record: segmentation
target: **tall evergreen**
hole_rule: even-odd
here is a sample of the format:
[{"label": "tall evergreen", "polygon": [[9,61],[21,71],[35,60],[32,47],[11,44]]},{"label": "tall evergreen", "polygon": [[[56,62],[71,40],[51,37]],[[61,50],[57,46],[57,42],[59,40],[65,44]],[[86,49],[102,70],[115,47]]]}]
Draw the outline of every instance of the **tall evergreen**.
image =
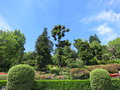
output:
[{"label": "tall evergreen", "polygon": [[47,28],[44,28],[44,29],[43,33],[39,36],[36,42],[36,45],[35,46],[37,54],[38,54],[37,59],[37,63],[38,69],[44,69],[46,66],[47,65],[52,63],[51,54],[52,48],[53,50],[53,45],[52,41],[50,41],[47,30]]},{"label": "tall evergreen", "polygon": [[101,43],[101,42],[97,35],[95,33],[92,37],[92,34],[89,38],[89,42],[92,43],[93,41],[97,41],[97,42]]}]

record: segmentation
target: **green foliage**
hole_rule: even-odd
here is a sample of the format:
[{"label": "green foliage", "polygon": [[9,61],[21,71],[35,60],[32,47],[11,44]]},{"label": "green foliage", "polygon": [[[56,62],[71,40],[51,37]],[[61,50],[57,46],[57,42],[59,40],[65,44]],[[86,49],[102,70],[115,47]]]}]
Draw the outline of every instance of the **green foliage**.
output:
[{"label": "green foliage", "polygon": [[89,64],[89,62],[92,58],[91,50],[88,42],[87,41],[83,41],[80,39],[76,39],[78,40],[73,40],[75,41],[74,45],[76,48],[78,52],[78,57],[79,59],[84,61],[86,63],[84,64]]},{"label": "green foliage", "polygon": [[65,32],[69,32],[69,31],[68,27],[66,30],[65,26],[59,25],[55,26],[52,30],[52,37],[53,37],[56,42],[57,40],[57,44],[55,44],[57,48],[57,53],[56,54],[58,55],[56,55],[58,62],[59,67],[61,67],[63,63],[62,62],[63,49],[65,46],[69,46],[72,44],[67,40],[61,40],[63,36],[64,37],[65,36]]},{"label": "green foliage", "polygon": [[115,59],[120,58],[120,37],[117,38],[112,41],[109,41],[108,43],[108,47],[109,51],[112,55],[111,59]]},{"label": "green foliage", "polygon": [[76,57],[74,56],[75,52],[73,52],[71,48],[69,46],[65,46],[63,49],[63,55],[60,57],[62,57],[62,61],[61,62],[63,67],[66,67],[69,63],[73,63],[74,60],[75,62]]},{"label": "green foliage", "polygon": [[25,42],[25,38],[24,34],[23,34],[18,30],[14,30],[16,31],[1,31],[0,34],[0,60],[1,64],[0,62],[0,69],[1,67],[2,71],[4,71],[8,70],[11,66],[21,63],[22,58],[24,50],[25,50],[24,47]]},{"label": "green foliage", "polygon": [[[52,36],[56,42],[57,39],[58,41],[58,43],[61,39],[61,38],[65,36],[65,32],[69,32],[69,29],[66,29],[65,26],[59,25],[55,26],[52,30]],[[57,46],[59,46],[58,44]],[[59,44],[60,44],[61,43],[59,43]]]},{"label": "green foliage", "polygon": [[89,38],[89,42],[92,43],[93,41],[97,41],[98,43],[102,43],[101,42],[96,34],[95,33],[93,37],[92,34]]},{"label": "green foliage", "polygon": [[[101,60],[97,60],[97,64],[99,65],[103,65],[107,64],[108,60],[104,59],[106,60],[103,59]],[[95,64],[94,63],[94,65],[95,65]]]},{"label": "green foliage", "polygon": [[73,60],[75,61],[71,61],[73,62],[71,63],[72,62],[68,63],[68,67],[73,68],[85,68],[85,65],[83,61],[79,60]]},{"label": "green foliage", "polygon": [[54,65],[51,69],[50,67],[50,72],[53,74],[59,75],[61,70],[59,67],[55,66]]},{"label": "green foliage", "polygon": [[61,70],[58,66],[52,65],[47,65],[47,67],[46,67],[49,72],[53,74],[59,75]]},{"label": "green foliage", "polygon": [[12,67],[9,71],[8,73],[7,88],[6,90],[31,90],[32,84],[33,84],[34,76],[35,72],[34,74],[34,70],[31,66],[27,65],[24,65],[20,64],[22,65],[17,65]]},{"label": "green foliage", "polygon": [[0,88],[2,88],[2,86],[6,86],[7,81],[5,80],[0,80]]},{"label": "green foliage", "polygon": [[[90,65],[97,65],[99,61],[96,57],[93,57],[90,61]],[[101,60],[100,59],[100,61],[101,61]]]},{"label": "green foliage", "polygon": [[92,56],[92,57],[96,57],[98,60],[102,60],[102,47],[100,43],[96,41],[93,41],[90,45]]},{"label": "green foliage", "polygon": [[61,54],[62,52],[61,57],[59,54],[58,48],[57,50],[56,48],[55,53],[53,57],[52,56],[54,64],[59,66],[58,56],[59,57],[60,56],[61,58],[61,66],[64,67],[68,66],[68,64],[73,62],[77,57],[76,56],[76,52],[72,50],[69,46],[64,46],[66,47],[62,48],[61,52],[62,50]]},{"label": "green foliage", "polygon": [[120,64],[120,59],[116,60],[110,60],[106,63],[111,64]]},{"label": "green foliage", "polygon": [[91,71],[98,68],[104,69],[108,71],[110,73],[118,73],[119,67],[120,69],[120,64],[109,64],[105,65],[97,65],[89,66],[86,68],[90,71]]},{"label": "green foliage", "polygon": [[37,53],[35,52],[24,52],[22,64],[27,64],[33,67],[34,67],[35,71],[36,70],[38,69],[37,64]]},{"label": "green foliage", "polygon": [[[91,90],[90,85],[90,81],[88,80],[38,80],[34,81],[32,88],[34,90]],[[112,90],[120,90],[120,79],[112,79]],[[5,86],[7,82],[6,80],[0,80],[0,88],[2,88],[2,86]]]},{"label": "green foliage", "polygon": [[33,90],[90,90],[89,80],[38,80],[40,81],[35,81],[33,86]]},{"label": "green foliage", "polygon": [[72,68],[74,69],[70,69],[70,74],[73,78],[74,79],[88,79],[89,77],[89,71],[87,69],[79,68]]},{"label": "green foliage", "polygon": [[112,90],[111,87],[112,89],[111,85],[112,87],[111,80],[109,74],[110,73],[106,70],[102,69],[94,69],[94,70],[90,72],[90,79],[91,89],[94,90]]},{"label": "green foliage", "polygon": [[36,61],[37,53],[35,52],[24,52],[23,59],[22,63],[25,64],[27,64],[31,66],[36,67],[37,65],[37,59]]},{"label": "green foliage", "polygon": [[43,32],[38,38],[36,42],[35,49],[36,47],[37,57],[37,65],[39,70],[42,69],[43,69],[47,66],[45,65],[52,64],[51,53],[53,49],[53,44],[49,39],[46,27]]},{"label": "green foliage", "polygon": [[113,79],[112,82],[112,90],[120,90],[120,79]]},{"label": "green foliage", "polygon": [[7,75],[0,75],[0,80],[7,80]]}]

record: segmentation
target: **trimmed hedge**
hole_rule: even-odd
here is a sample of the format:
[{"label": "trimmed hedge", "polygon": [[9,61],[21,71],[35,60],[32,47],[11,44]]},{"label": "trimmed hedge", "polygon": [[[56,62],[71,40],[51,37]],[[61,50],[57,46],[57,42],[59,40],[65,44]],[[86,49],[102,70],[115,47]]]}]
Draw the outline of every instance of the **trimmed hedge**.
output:
[{"label": "trimmed hedge", "polygon": [[[88,80],[36,80],[38,81],[34,81],[34,83],[32,89],[33,90],[91,90],[90,87],[90,81]],[[113,89],[111,90],[120,90],[120,79],[113,79],[112,82]],[[2,86],[6,86],[7,81],[5,80],[0,80],[0,88],[1,90]]]},{"label": "trimmed hedge", "polygon": [[113,79],[112,82],[113,89],[111,90],[120,90],[120,79]]},{"label": "trimmed hedge", "polygon": [[0,80],[0,90],[1,90],[2,86],[6,86],[7,82],[7,80]]},{"label": "trimmed hedge", "polygon": [[32,67],[28,65],[21,64],[19,65],[14,66],[11,68],[10,69],[8,73],[7,88],[6,90],[31,90],[32,84],[33,86],[34,77],[35,73],[33,68]]},{"label": "trimmed hedge", "polygon": [[35,81],[33,85],[33,90],[90,90],[90,84],[89,80],[37,80],[39,81]]}]

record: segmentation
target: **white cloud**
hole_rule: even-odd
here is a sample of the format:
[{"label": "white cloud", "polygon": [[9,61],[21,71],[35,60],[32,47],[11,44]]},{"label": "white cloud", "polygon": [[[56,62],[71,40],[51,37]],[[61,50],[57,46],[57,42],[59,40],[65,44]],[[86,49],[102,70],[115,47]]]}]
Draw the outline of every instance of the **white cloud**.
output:
[{"label": "white cloud", "polygon": [[100,13],[94,17],[91,17],[95,19],[93,20],[105,20],[111,22],[120,22],[120,13],[116,13],[112,11],[104,11]]},{"label": "white cloud", "polygon": [[116,23],[120,23],[120,13],[117,13],[111,10],[108,11],[103,11],[93,16],[87,17],[88,18],[84,17],[86,18],[82,18],[82,22],[86,22],[86,23],[98,21],[97,22],[105,21],[103,22]]},{"label": "white cloud", "polygon": [[12,30],[11,26],[9,25],[5,18],[4,18],[0,16],[0,30]]},{"label": "white cloud", "polygon": [[116,30],[114,30],[105,23],[103,24],[102,24],[97,27],[95,28],[97,29],[95,29],[101,38],[104,44],[105,44],[109,41],[113,40],[114,39],[119,35],[114,32]]},{"label": "white cloud", "polygon": [[[107,11],[103,11],[93,16],[92,16],[85,18],[82,19],[82,22],[87,25],[92,26],[94,27],[89,27],[93,29],[92,30],[94,29],[95,33],[94,31],[95,34],[96,32],[102,41],[102,43],[106,44],[107,42],[112,40],[115,39],[115,38],[120,36],[120,13],[117,13],[111,10]],[[114,2],[111,0],[111,4]],[[92,25],[89,25],[90,24]]]},{"label": "white cloud", "polygon": [[108,28],[106,23],[103,24],[98,26],[97,29],[96,29],[99,34],[103,35],[109,33],[113,32],[112,31],[112,30],[109,26]]}]

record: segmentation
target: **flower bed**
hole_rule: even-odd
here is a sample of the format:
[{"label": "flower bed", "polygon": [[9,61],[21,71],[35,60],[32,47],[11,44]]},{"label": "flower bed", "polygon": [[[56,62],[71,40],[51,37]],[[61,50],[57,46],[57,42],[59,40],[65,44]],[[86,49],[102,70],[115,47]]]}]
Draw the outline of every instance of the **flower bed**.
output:
[{"label": "flower bed", "polygon": [[114,73],[109,75],[111,76],[109,77],[115,77],[119,76],[119,73]]},{"label": "flower bed", "polygon": [[0,75],[7,75],[7,73],[1,72],[0,71]]}]

